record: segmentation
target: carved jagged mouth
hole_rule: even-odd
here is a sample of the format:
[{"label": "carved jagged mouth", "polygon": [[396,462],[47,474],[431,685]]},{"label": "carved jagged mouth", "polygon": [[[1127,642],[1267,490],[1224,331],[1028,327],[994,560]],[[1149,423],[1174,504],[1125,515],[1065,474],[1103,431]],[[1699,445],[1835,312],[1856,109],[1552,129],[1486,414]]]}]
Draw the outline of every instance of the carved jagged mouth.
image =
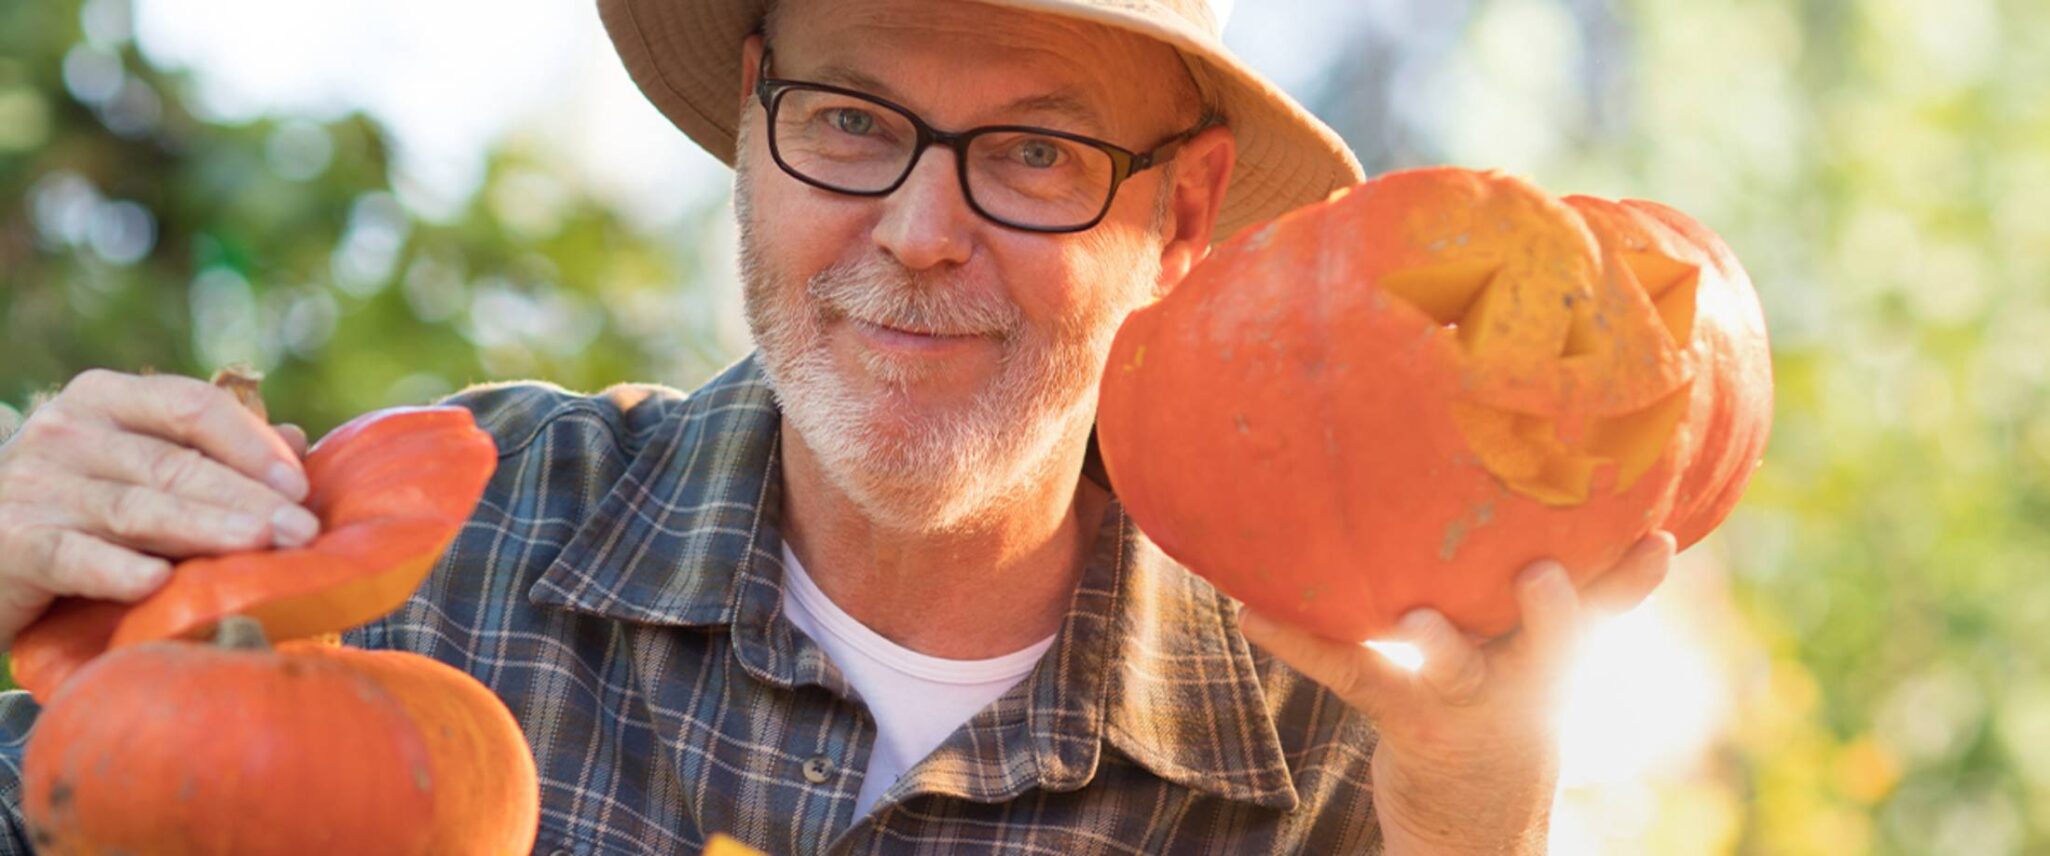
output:
[{"label": "carved jagged mouth", "polygon": [[[1691,383],[1684,383],[1641,408],[1591,419],[1578,426],[1561,426],[1555,415],[1519,412],[1467,401],[1454,402],[1453,419],[1484,468],[1513,490],[1549,505],[1567,506],[1585,503],[1593,493],[1598,472],[1613,468],[1612,493],[1625,492],[1655,464],[1688,409]],[[1381,287],[1454,333],[1461,352],[1470,358],[1487,356],[1496,344],[1490,333],[1511,309],[1499,261],[1480,258],[1396,271],[1381,278]],[[1683,348],[1692,340],[1700,266],[1654,253],[1624,252],[1619,254],[1634,286],[1647,296],[1675,346]],[[1564,371],[1580,363],[1614,358],[1614,339],[1606,333],[1591,293],[1561,297],[1570,321],[1553,357]]]}]

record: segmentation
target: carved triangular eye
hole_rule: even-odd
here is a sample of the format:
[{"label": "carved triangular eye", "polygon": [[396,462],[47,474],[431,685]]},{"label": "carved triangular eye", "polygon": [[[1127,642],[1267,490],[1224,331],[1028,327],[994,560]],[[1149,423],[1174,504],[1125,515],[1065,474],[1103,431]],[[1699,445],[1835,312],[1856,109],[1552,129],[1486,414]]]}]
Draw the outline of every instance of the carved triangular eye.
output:
[{"label": "carved triangular eye", "polygon": [[1623,252],[1622,258],[1639,285],[1652,300],[1664,325],[1672,335],[1675,343],[1684,349],[1691,341],[1696,309],[1696,299],[1700,278],[1700,266],[1655,253],[1641,252]]},{"label": "carved triangular eye", "polygon": [[1388,273],[1382,277],[1380,285],[1390,294],[1414,306],[1442,326],[1458,326],[1463,322],[1476,299],[1492,280],[1500,267],[1500,262],[1484,259],[1460,261],[1405,269]]}]

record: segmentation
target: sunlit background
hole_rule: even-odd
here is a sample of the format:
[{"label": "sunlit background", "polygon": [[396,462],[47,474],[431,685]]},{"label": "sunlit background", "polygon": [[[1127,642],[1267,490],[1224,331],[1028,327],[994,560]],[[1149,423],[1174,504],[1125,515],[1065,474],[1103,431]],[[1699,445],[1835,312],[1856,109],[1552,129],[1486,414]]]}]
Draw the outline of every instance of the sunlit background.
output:
[{"label": "sunlit background", "polygon": [[[2050,49],[2050,5],[2033,0],[1265,0],[1239,4],[1227,40],[1347,135],[1371,171],[1435,162],[1509,168],[1554,190],[1662,199],[1724,234],[1747,263],[1768,310],[1780,393],[1773,445],[1744,505],[1716,536],[1687,553],[1654,601],[1590,639],[1564,726],[1567,759],[1553,839],[1557,853],[2050,853],[2050,384]],[[425,400],[478,380],[539,375],[586,390],[629,378],[692,386],[748,347],[735,284],[727,173],[659,118],[620,71],[588,2],[357,0],[15,0],[0,4],[0,420],[88,365],[198,373],[235,358],[269,369],[272,408],[319,430],[373,406]]]}]

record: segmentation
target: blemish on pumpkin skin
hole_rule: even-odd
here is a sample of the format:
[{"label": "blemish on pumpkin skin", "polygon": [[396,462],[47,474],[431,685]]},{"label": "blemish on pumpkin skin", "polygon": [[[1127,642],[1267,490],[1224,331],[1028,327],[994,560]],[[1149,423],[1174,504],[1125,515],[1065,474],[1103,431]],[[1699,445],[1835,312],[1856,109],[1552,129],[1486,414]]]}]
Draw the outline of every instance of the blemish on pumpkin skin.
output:
[{"label": "blemish on pumpkin skin", "polygon": [[1239,433],[1244,434],[1249,433],[1249,425],[1244,414],[1236,414],[1234,417],[1234,423]]},{"label": "blemish on pumpkin skin", "polygon": [[424,766],[416,765],[411,770],[417,790],[429,793],[432,789],[432,780],[428,770]]},{"label": "blemish on pumpkin skin", "polygon": [[1455,519],[1447,525],[1444,536],[1440,546],[1439,557],[1441,561],[1450,562],[1464,541],[1469,531],[1467,522],[1463,519]]}]

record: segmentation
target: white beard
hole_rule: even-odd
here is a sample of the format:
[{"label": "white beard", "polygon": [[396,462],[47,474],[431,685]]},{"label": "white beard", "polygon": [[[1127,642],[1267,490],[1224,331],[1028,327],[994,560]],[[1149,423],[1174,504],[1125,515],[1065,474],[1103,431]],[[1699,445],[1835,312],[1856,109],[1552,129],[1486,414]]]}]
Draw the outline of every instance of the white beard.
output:
[{"label": "white beard", "polygon": [[[957,532],[1000,514],[1009,502],[1033,496],[1062,463],[1064,447],[1082,441],[1094,419],[1100,374],[1118,324],[1140,296],[1153,293],[1161,273],[1157,244],[1117,270],[1130,280],[1111,292],[1114,299],[1085,308],[1045,329],[1031,326],[999,289],[958,286],[947,276],[912,273],[875,253],[821,270],[800,288],[766,263],[748,208],[745,174],[736,187],[746,316],[783,414],[818,460],[827,478],[878,526],[902,532]],[[863,350],[861,365],[883,394],[868,395],[842,375],[828,346],[827,321],[848,316],[900,328],[990,335],[1002,350],[997,375],[964,406],[930,417],[907,405],[913,388],[928,365]]]}]

